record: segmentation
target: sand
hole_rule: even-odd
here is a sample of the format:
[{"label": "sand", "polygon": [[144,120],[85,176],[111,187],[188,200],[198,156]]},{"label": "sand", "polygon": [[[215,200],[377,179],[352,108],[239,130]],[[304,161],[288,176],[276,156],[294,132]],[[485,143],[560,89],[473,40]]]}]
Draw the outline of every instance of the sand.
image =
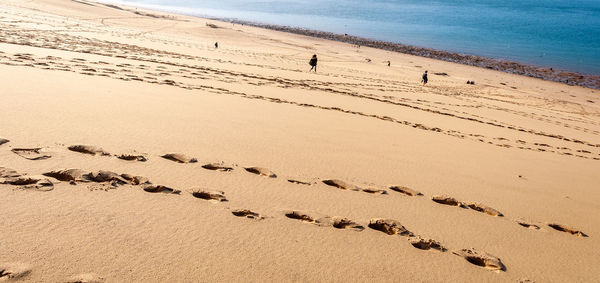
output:
[{"label": "sand", "polygon": [[[48,0],[0,2],[0,167],[0,279],[39,282],[97,282],[298,281],[519,282],[592,282],[600,276],[600,99],[598,91],[478,68],[246,26],[126,7],[117,8],[86,1]],[[318,73],[308,73],[311,54],[319,55]],[[430,70],[430,83],[425,86],[419,83],[423,70]]]}]

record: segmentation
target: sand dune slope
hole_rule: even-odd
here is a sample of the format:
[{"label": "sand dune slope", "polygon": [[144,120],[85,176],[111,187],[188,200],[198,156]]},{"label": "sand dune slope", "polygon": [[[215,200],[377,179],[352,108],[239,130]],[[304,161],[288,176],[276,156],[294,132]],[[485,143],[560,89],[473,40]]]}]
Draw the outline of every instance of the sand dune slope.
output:
[{"label": "sand dune slope", "polygon": [[[600,97],[597,91],[427,59],[227,23],[78,0],[6,1],[0,2],[0,197],[0,281],[67,282],[328,281],[493,282],[593,282],[600,276]],[[319,57],[318,73],[309,73],[308,60],[315,52]],[[418,81],[423,70],[430,70],[430,83],[424,87]]]}]

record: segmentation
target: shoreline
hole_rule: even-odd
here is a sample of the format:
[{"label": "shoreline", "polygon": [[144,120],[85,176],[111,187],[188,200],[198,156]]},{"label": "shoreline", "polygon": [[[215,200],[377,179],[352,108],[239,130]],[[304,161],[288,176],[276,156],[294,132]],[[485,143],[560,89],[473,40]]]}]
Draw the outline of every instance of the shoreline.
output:
[{"label": "shoreline", "polygon": [[[400,53],[465,65],[489,69],[522,76],[530,77],[564,84],[572,86],[577,86],[600,90],[600,75],[586,74],[549,67],[545,67],[521,63],[505,59],[498,59],[481,56],[465,54],[423,47],[414,46],[405,44],[373,39],[347,34],[341,34],[298,27],[283,25],[269,24],[232,18],[214,17],[214,16],[163,10],[141,6],[128,6],[151,11],[189,16],[197,18],[251,26],[254,27],[323,39],[346,43]],[[117,5],[98,1],[97,3],[110,8],[123,9]]]},{"label": "shoreline", "polygon": [[291,26],[267,24],[230,18],[224,18],[205,16],[193,16],[200,18],[250,26],[318,38],[374,48],[389,51],[466,65],[494,70],[502,72],[566,84],[572,86],[578,86],[595,89],[600,89],[600,75],[583,74],[581,73],[546,67],[535,66],[502,59],[496,59],[480,56],[464,54],[391,42],[350,35],[340,34]]}]

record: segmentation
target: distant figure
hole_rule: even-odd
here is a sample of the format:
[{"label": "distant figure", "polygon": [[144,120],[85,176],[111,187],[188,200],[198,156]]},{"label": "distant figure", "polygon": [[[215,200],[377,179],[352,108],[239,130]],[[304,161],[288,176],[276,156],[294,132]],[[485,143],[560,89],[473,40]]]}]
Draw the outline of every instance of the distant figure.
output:
[{"label": "distant figure", "polygon": [[420,81],[424,84],[423,85],[427,84],[428,80],[428,72],[426,69],[424,73],[422,76],[422,81]]},{"label": "distant figure", "polygon": [[309,63],[310,66],[311,64],[311,70],[310,68],[309,72],[313,70],[313,68],[316,73],[317,69],[317,56],[315,53],[310,60]]},{"label": "distant figure", "polygon": [[390,67],[391,66],[391,62],[389,61],[387,61],[387,66]]},{"label": "distant figure", "polygon": [[218,49],[218,42],[215,42],[215,48]]}]

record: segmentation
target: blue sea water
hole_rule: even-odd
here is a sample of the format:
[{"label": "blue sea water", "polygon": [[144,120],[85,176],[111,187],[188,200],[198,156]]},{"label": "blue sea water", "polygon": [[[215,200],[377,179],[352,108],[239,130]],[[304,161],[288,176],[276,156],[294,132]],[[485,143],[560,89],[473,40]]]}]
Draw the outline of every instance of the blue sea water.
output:
[{"label": "blue sea water", "polygon": [[249,0],[104,0],[104,2],[119,3],[201,16],[234,18],[264,23],[295,26],[338,33],[343,33],[375,39],[468,54],[511,60],[518,62],[591,74],[600,74],[600,0],[481,0],[477,1],[457,0]]}]

